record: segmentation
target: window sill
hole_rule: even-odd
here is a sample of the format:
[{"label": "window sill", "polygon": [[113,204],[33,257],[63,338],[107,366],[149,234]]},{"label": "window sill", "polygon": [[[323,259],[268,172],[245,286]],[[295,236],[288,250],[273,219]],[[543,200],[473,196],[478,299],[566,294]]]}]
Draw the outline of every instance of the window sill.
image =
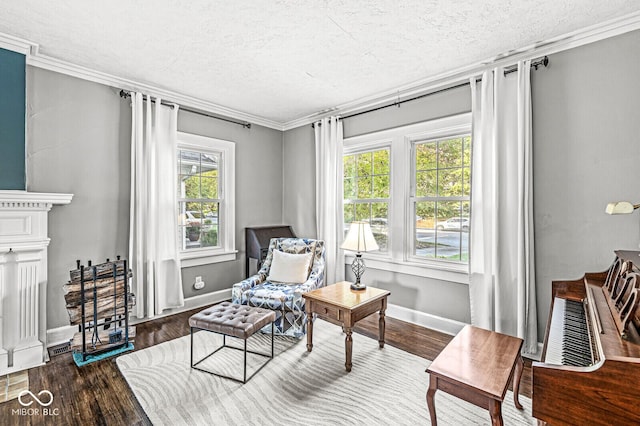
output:
[{"label": "window sill", "polygon": [[237,250],[229,251],[225,251],[221,249],[193,249],[195,250],[184,251],[180,252],[181,267],[184,268],[204,265],[236,260]]},{"label": "window sill", "polygon": [[[422,263],[409,261],[399,262],[389,258],[375,257],[366,257],[364,260],[367,268],[387,271],[404,274],[434,279],[469,285],[468,265],[464,264],[444,264],[435,266],[431,264],[427,265]],[[351,265],[354,259],[354,255],[345,255],[345,265]]]}]

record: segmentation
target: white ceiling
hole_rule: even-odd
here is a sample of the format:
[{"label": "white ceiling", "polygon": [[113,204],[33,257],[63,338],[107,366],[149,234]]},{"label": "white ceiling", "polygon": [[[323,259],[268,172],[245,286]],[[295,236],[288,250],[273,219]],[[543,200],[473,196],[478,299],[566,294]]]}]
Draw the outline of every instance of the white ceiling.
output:
[{"label": "white ceiling", "polygon": [[638,0],[426,0],[226,1],[204,0],[113,0],[106,2],[79,0],[56,1],[32,0],[2,0],[0,7],[0,32],[39,44],[39,53],[77,65],[182,94],[276,122],[284,123],[403,86],[593,25],[640,10]]}]

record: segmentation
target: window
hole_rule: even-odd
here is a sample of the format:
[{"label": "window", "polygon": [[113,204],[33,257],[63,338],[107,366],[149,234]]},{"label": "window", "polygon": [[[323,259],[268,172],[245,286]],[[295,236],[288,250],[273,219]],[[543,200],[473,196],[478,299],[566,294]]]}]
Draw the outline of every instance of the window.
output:
[{"label": "window", "polygon": [[369,222],[380,247],[379,251],[367,253],[367,264],[374,268],[464,283],[468,282],[468,250],[470,207],[471,113],[454,116],[345,139],[343,160],[344,222],[345,235],[351,221],[358,220]]},{"label": "window", "polygon": [[388,228],[388,215],[390,191],[390,148],[382,148],[343,156],[343,168],[344,172],[343,185],[344,198],[343,202],[344,218],[344,227],[345,237],[351,221],[365,221],[370,223],[375,238],[381,251],[387,251]]},{"label": "window", "polygon": [[235,259],[234,198],[234,178],[235,144],[232,142],[183,133],[178,133],[177,165],[178,169],[177,195],[178,222],[177,229],[183,266],[193,266],[202,264]]},{"label": "window", "polygon": [[412,142],[412,160],[413,193],[411,199],[412,207],[416,215],[416,224],[412,234],[414,234],[413,255],[419,258],[440,259],[463,262],[468,262],[468,255],[470,196],[470,177],[471,137],[467,134],[441,139]]}]

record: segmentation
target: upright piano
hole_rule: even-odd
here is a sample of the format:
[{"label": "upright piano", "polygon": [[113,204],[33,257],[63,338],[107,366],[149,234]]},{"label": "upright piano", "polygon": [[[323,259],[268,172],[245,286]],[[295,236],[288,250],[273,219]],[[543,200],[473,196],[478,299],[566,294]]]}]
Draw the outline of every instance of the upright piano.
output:
[{"label": "upright piano", "polygon": [[609,270],[598,273],[586,273],[582,279],[570,281],[553,281],[552,286],[552,300],[543,349],[542,361],[532,363],[532,413],[539,424],[566,425],[640,425],[640,320],[638,305],[640,290],[640,251],[615,251],[616,257]]}]

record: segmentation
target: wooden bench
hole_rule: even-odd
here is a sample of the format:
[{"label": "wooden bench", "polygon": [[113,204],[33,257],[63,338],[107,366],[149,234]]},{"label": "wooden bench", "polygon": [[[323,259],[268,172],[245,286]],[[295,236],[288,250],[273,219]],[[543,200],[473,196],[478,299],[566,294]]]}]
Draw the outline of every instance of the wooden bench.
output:
[{"label": "wooden bench", "polygon": [[430,374],[430,383],[426,397],[432,425],[437,426],[434,398],[435,392],[439,389],[489,411],[493,425],[503,425],[501,405],[512,378],[515,407],[523,409],[518,399],[519,386],[523,368],[523,361],[521,355],[522,339],[467,325],[454,338],[436,358],[426,371]]}]

